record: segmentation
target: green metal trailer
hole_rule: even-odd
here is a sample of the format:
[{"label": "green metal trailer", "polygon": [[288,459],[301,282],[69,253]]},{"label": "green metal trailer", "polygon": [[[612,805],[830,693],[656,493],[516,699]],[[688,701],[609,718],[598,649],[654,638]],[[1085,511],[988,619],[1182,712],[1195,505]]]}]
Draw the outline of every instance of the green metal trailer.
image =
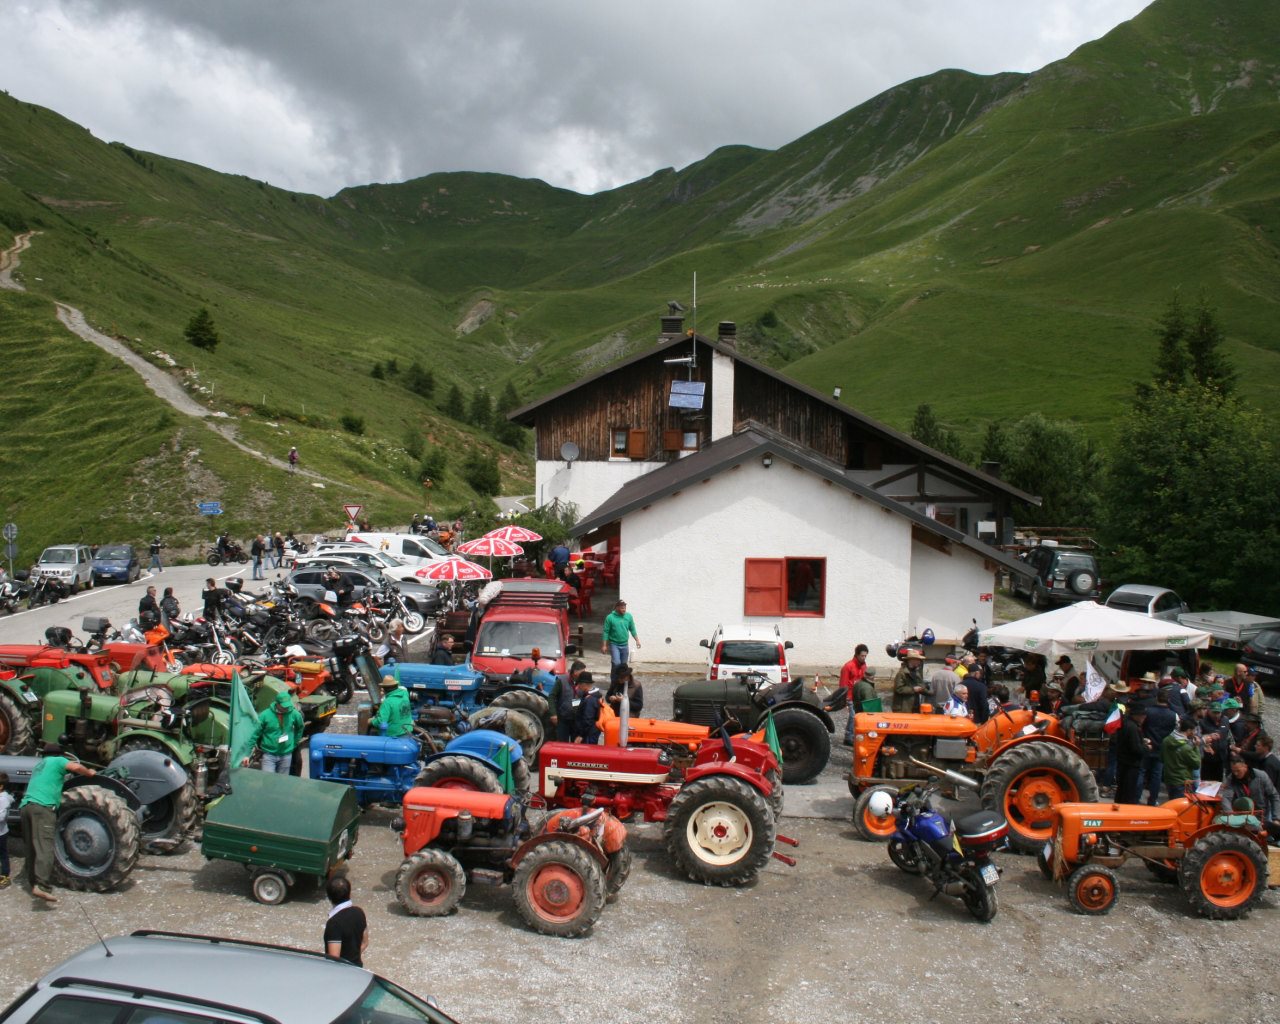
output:
[{"label": "green metal trailer", "polygon": [[350,857],[357,841],[359,809],[354,790],[350,786],[238,767],[231,772],[231,792],[208,805],[201,848],[205,858],[242,862],[251,873],[253,895],[261,904],[281,904],[298,875],[310,875],[323,880]]}]

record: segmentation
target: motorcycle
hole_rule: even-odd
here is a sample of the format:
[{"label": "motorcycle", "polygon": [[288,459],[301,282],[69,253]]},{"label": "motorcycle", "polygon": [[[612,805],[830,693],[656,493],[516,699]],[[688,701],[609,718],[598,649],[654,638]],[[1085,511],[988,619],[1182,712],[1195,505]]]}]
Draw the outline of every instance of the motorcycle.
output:
[{"label": "motorcycle", "polygon": [[6,577],[0,583],[0,611],[11,614],[15,613],[20,602],[26,598],[30,589],[21,582]]},{"label": "motorcycle", "polygon": [[[375,606],[384,619],[399,618],[404,624],[406,632],[412,635],[419,635],[426,627],[426,620],[424,616],[410,607],[404,599],[398,586],[389,583],[369,598],[368,603]],[[381,639],[376,639],[371,636],[375,643]]]},{"label": "motorcycle", "polygon": [[[1000,870],[991,860],[992,853],[1006,845],[1008,822],[998,811],[982,810],[967,815],[954,822],[935,806],[934,799],[940,791],[940,783],[935,779],[925,783],[915,782],[897,791],[896,799],[884,790],[887,805],[884,817],[894,812],[896,828],[888,844],[889,859],[904,873],[923,876],[934,885],[935,892],[959,898],[973,917],[982,922],[992,921],[998,910],[996,891]],[[910,758],[912,763],[953,784],[976,790],[980,783],[965,775]]]},{"label": "motorcycle", "polygon": [[27,604],[28,610],[45,604],[55,604],[60,600],[67,596],[68,592],[66,587],[58,581],[48,576],[40,576],[34,582],[27,597]]},{"label": "motorcycle", "polygon": [[237,542],[228,542],[224,548],[220,548],[215,544],[209,549],[206,555],[206,563],[211,566],[217,566],[224,563],[229,565],[233,562],[243,564],[249,561],[249,554]]}]

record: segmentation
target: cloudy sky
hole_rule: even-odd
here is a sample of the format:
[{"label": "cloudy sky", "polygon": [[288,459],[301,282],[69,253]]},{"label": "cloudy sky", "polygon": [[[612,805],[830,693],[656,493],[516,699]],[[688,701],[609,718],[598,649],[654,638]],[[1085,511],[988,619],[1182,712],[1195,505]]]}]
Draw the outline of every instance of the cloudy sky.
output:
[{"label": "cloudy sky", "polygon": [[401,180],[440,170],[498,171],[590,193],[638,179],[662,167],[688,165],[722,144],[742,143],[769,148],[781,146],[897,83],[950,66],[982,73],[1037,70],[1137,14],[1148,0],[597,0],[0,0],[0,86],[15,97],[50,107],[101,137],[300,191],[329,195],[346,185]]}]

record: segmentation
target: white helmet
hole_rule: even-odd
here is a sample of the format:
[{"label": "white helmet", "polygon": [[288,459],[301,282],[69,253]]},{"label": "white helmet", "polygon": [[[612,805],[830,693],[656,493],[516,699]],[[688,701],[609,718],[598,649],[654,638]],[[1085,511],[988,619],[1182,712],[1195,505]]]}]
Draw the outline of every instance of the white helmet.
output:
[{"label": "white helmet", "polygon": [[887,818],[893,814],[893,798],[890,792],[884,789],[873,791],[867,803],[867,811],[876,818]]}]

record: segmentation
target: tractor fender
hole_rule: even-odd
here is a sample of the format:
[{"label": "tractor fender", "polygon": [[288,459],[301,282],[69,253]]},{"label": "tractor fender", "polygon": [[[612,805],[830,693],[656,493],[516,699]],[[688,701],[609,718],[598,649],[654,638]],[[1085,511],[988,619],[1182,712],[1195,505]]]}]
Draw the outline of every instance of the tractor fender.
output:
[{"label": "tractor fender", "polygon": [[534,849],[548,842],[566,842],[576,846],[585,851],[597,862],[603,872],[608,870],[608,859],[595,843],[586,840],[575,833],[554,831],[541,832],[527,840],[517,848],[509,864],[509,869],[514,871],[525,857]]},{"label": "tractor fender", "polygon": [[770,711],[776,713],[783,710],[798,708],[813,715],[821,720],[829,733],[834,733],[836,728],[835,722],[831,715],[821,708],[801,700],[789,700],[770,705],[757,723],[757,728],[763,728],[761,724],[766,714]]},{"label": "tractor fender", "polygon": [[542,690],[538,687],[531,684],[517,683],[513,683],[505,681],[495,688],[494,696],[513,691],[521,691],[530,693],[541,697],[545,699],[547,696],[547,692]]},{"label": "tractor fender", "polygon": [[442,756],[453,755],[467,756],[483,762],[497,770],[496,757],[499,749],[504,746],[509,747],[511,760],[513,764],[523,757],[523,749],[518,741],[494,730],[486,729],[473,729],[459,735],[448,742],[443,751],[424,760],[424,765]]},{"label": "tractor fender", "polygon": [[189,749],[184,756],[181,746],[172,742],[168,736],[152,731],[134,728],[121,732],[116,739],[115,748],[118,749],[127,740],[134,737],[142,737],[150,743],[157,743],[163,746],[169,755],[185,768],[193,762],[194,756],[194,749]]},{"label": "tractor fender", "polygon": [[68,778],[64,786],[64,791],[74,788],[93,786],[104,789],[118,796],[125,801],[131,811],[135,813],[139,813],[143,805],[137,794],[123,782],[100,771],[92,777],[75,775],[74,779]]},{"label": "tractor fender", "polygon": [[700,779],[720,775],[728,775],[746,783],[767,797],[772,791],[772,786],[760,772],[735,762],[718,761],[692,767],[685,773],[684,786]]},{"label": "tractor fender", "polygon": [[1235,833],[1246,836],[1256,842],[1266,855],[1269,848],[1265,832],[1261,834],[1255,833],[1245,828],[1233,827],[1224,823],[1210,824],[1194,832],[1187,837],[1184,846],[1188,850],[1208,834],[1225,831]]},{"label": "tractor fender", "polygon": [[1016,736],[991,751],[986,760],[987,767],[994,763],[998,758],[1011,749],[1027,742],[1040,742],[1054,744],[1066,748],[1080,756],[1080,750],[1075,745],[1064,738],[1038,732],[1023,736]]},{"label": "tractor fender", "polygon": [[162,752],[151,750],[133,750],[117,756],[107,767],[98,773],[98,778],[110,778],[123,783],[138,799],[142,805],[150,805],[182,789],[188,782],[188,775],[177,760]]}]

